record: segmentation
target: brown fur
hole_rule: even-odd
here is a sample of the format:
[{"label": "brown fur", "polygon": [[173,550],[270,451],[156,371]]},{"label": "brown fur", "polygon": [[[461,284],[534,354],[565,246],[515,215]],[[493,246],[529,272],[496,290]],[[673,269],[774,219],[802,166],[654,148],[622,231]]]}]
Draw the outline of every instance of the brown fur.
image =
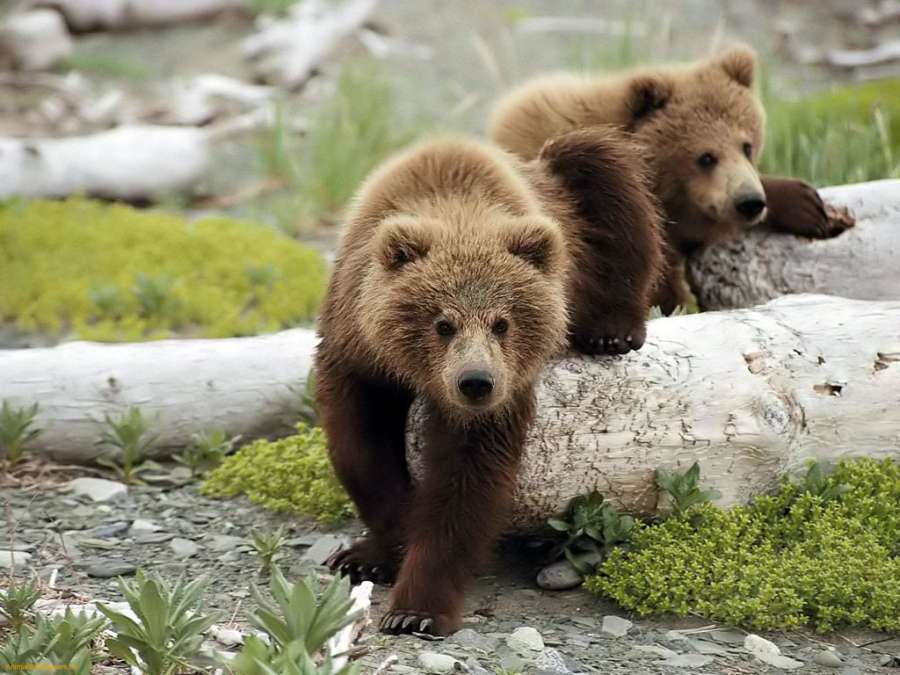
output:
[{"label": "brown fur", "polygon": [[[628,133],[643,150],[657,195],[665,212],[669,247],[669,271],[655,298],[668,314],[683,300],[678,272],[683,256],[694,248],[732,236],[763,221],[775,229],[810,236],[833,236],[823,205],[814,189],[800,181],[759,176],[757,167],[762,146],[765,115],[755,87],[756,56],[750,49],[739,47],[694,64],[634,69],[610,77],[587,78],[564,74],[541,77],[515,90],[499,101],[492,118],[490,135],[500,146],[526,159],[536,157],[546,141],[566,132],[599,124],[612,125]],[[716,159],[714,166],[700,166],[700,156],[708,153]],[[761,208],[758,212],[741,212],[754,202]]]},{"label": "brown fur", "polygon": [[[316,358],[316,393],[334,467],[369,529],[369,536],[331,559],[331,566],[357,579],[397,580],[381,629],[391,632],[427,631],[444,634],[458,626],[465,581],[481,566],[502,523],[513,492],[522,445],[534,412],[534,383],[548,360],[571,342],[588,352],[621,352],[641,345],[649,298],[662,259],[658,216],[633,151],[616,132],[597,130],[573,133],[549,145],[542,157],[527,164],[489,145],[448,139],[419,146],[386,163],[363,187],[348,218],[319,325],[321,339]],[[427,403],[423,482],[413,490],[405,461],[404,430],[409,405],[417,395]],[[490,375],[494,387],[483,401],[466,399],[460,379],[476,370]],[[583,187],[590,200],[572,194]]]}]

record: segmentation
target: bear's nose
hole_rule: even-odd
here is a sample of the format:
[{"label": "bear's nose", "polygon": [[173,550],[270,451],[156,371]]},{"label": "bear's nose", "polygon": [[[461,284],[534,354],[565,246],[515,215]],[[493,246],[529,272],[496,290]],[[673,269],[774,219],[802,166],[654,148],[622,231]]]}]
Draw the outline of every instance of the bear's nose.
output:
[{"label": "bear's nose", "polygon": [[763,195],[759,194],[751,194],[738,197],[735,202],[735,207],[738,212],[748,220],[754,220],[766,207],[766,203]]},{"label": "bear's nose", "polygon": [[481,401],[485,398],[492,392],[494,384],[493,378],[488,371],[479,369],[480,370],[467,370],[462,372],[459,377],[457,383],[460,392],[469,400],[475,402]]}]

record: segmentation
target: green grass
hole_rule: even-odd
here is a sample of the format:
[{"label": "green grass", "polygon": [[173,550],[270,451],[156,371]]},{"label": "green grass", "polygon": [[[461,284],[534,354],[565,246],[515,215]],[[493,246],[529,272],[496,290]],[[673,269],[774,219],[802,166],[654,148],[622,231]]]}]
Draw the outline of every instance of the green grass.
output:
[{"label": "green grass", "polygon": [[614,599],[625,608],[643,615],[653,613],[698,614],[712,621],[759,630],[812,626],[822,632],[847,624],[885,631],[900,631],[900,463],[863,459],[841,464],[831,476],[817,484],[807,478],[807,485],[785,483],[777,495],[758,497],[752,504],[724,510],[707,503],[690,507],[686,511],[659,524],[636,526],[629,546],[615,550],[585,586],[593,592]]},{"label": "green grass", "polygon": [[900,177],[900,78],[855,85],[838,86],[797,100],[785,100],[766,92],[764,96],[768,118],[766,146],[762,154],[761,169],[763,173],[802,178],[818,186]]},{"label": "green grass", "polygon": [[209,218],[193,222],[171,214],[74,198],[64,201],[12,201],[0,207],[0,322],[12,322],[23,332],[108,341],[129,341],[178,336],[220,337],[257,334],[313,321],[325,289],[327,268],[319,254],[268,227],[224,218]]},{"label": "green grass", "polygon": [[110,54],[97,51],[79,50],[65,57],[59,64],[59,68],[68,71],[76,71],[100,77],[121,80],[147,80],[159,74],[155,69],[151,67],[144,61],[122,54]]},{"label": "green grass", "polygon": [[351,502],[336,478],[327,454],[325,437],[321,429],[300,423],[297,427],[297,434],[275,441],[258,440],[242,448],[235,454],[226,458],[222,464],[211,473],[201,489],[204,494],[217,497],[232,497],[243,493],[253,502],[273,510],[316,519],[325,523],[334,523],[351,517],[354,513]]},{"label": "green grass", "polygon": [[345,66],[338,80],[335,92],[316,109],[311,117],[308,131],[302,139],[295,137],[288,129],[283,108],[272,130],[263,137],[259,150],[262,163],[269,176],[283,180],[289,187],[289,195],[278,203],[276,215],[282,228],[291,233],[308,229],[322,222],[334,222],[366,176],[389,155],[410,142],[418,133],[418,124],[403,113],[391,81],[376,63],[360,61]]},{"label": "green grass", "polygon": [[244,5],[249,12],[256,16],[262,15],[269,16],[285,16],[293,5],[297,4],[301,0],[245,0]]}]

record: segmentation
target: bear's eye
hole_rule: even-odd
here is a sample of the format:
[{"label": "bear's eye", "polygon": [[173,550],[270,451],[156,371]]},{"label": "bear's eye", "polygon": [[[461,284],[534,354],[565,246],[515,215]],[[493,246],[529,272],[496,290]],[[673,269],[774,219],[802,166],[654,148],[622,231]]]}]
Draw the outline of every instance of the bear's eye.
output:
[{"label": "bear's eye", "polygon": [[710,168],[716,165],[718,161],[717,157],[711,153],[707,152],[699,156],[697,160],[697,164],[702,168]]},{"label": "bear's eye", "polygon": [[492,328],[492,332],[496,335],[502,335],[506,334],[509,328],[509,324],[507,320],[503,319],[499,319],[493,324]]},{"label": "bear's eye", "polygon": [[449,337],[454,335],[456,331],[455,327],[449,321],[445,320],[439,320],[435,325],[435,329],[438,335],[442,337]]},{"label": "bear's eye", "polygon": [[749,143],[744,143],[742,147],[743,151],[745,155],[748,159],[752,159],[753,146]]}]

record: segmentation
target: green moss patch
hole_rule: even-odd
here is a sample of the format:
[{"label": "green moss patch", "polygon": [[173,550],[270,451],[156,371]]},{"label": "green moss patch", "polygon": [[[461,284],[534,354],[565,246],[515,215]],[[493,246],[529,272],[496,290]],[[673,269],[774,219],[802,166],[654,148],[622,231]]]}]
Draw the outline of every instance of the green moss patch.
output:
[{"label": "green moss patch", "polygon": [[274,510],[313,518],[326,523],[334,523],[353,516],[353,509],[349,499],[335,476],[327,454],[325,437],[321,429],[299,423],[296,434],[273,442],[258,440],[240,449],[236,454],[229,457],[212,473],[201,489],[204,494],[217,497],[231,497],[244,494],[253,502]]},{"label": "green moss patch", "polygon": [[827,487],[814,495],[800,487],[786,483],[777,495],[757,498],[751,505],[723,510],[705,502],[659,524],[636,527],[629,547],[615,550],[594,576],[587,578],[586,588],[643,615],[652,613],[699,614],[715,621],[761,630],[810,625],[823,632],[841,625],[857,625],[879,630],[900,631],[900,464],[866,459],[841,464],[829,478]]},{"label": "green moss patch", "polygon": [[14,322],[20,330],[62,337],[71,334],[81,338],[108,341],[130,341],[174,336],[225,337],[272,331],[313,320],[326,287],[327,268],[320,255],[270,228],[218,217],[191,222],[172,214],[74,198],[63,201],[15,201],[0,206],[0,322]]}]

